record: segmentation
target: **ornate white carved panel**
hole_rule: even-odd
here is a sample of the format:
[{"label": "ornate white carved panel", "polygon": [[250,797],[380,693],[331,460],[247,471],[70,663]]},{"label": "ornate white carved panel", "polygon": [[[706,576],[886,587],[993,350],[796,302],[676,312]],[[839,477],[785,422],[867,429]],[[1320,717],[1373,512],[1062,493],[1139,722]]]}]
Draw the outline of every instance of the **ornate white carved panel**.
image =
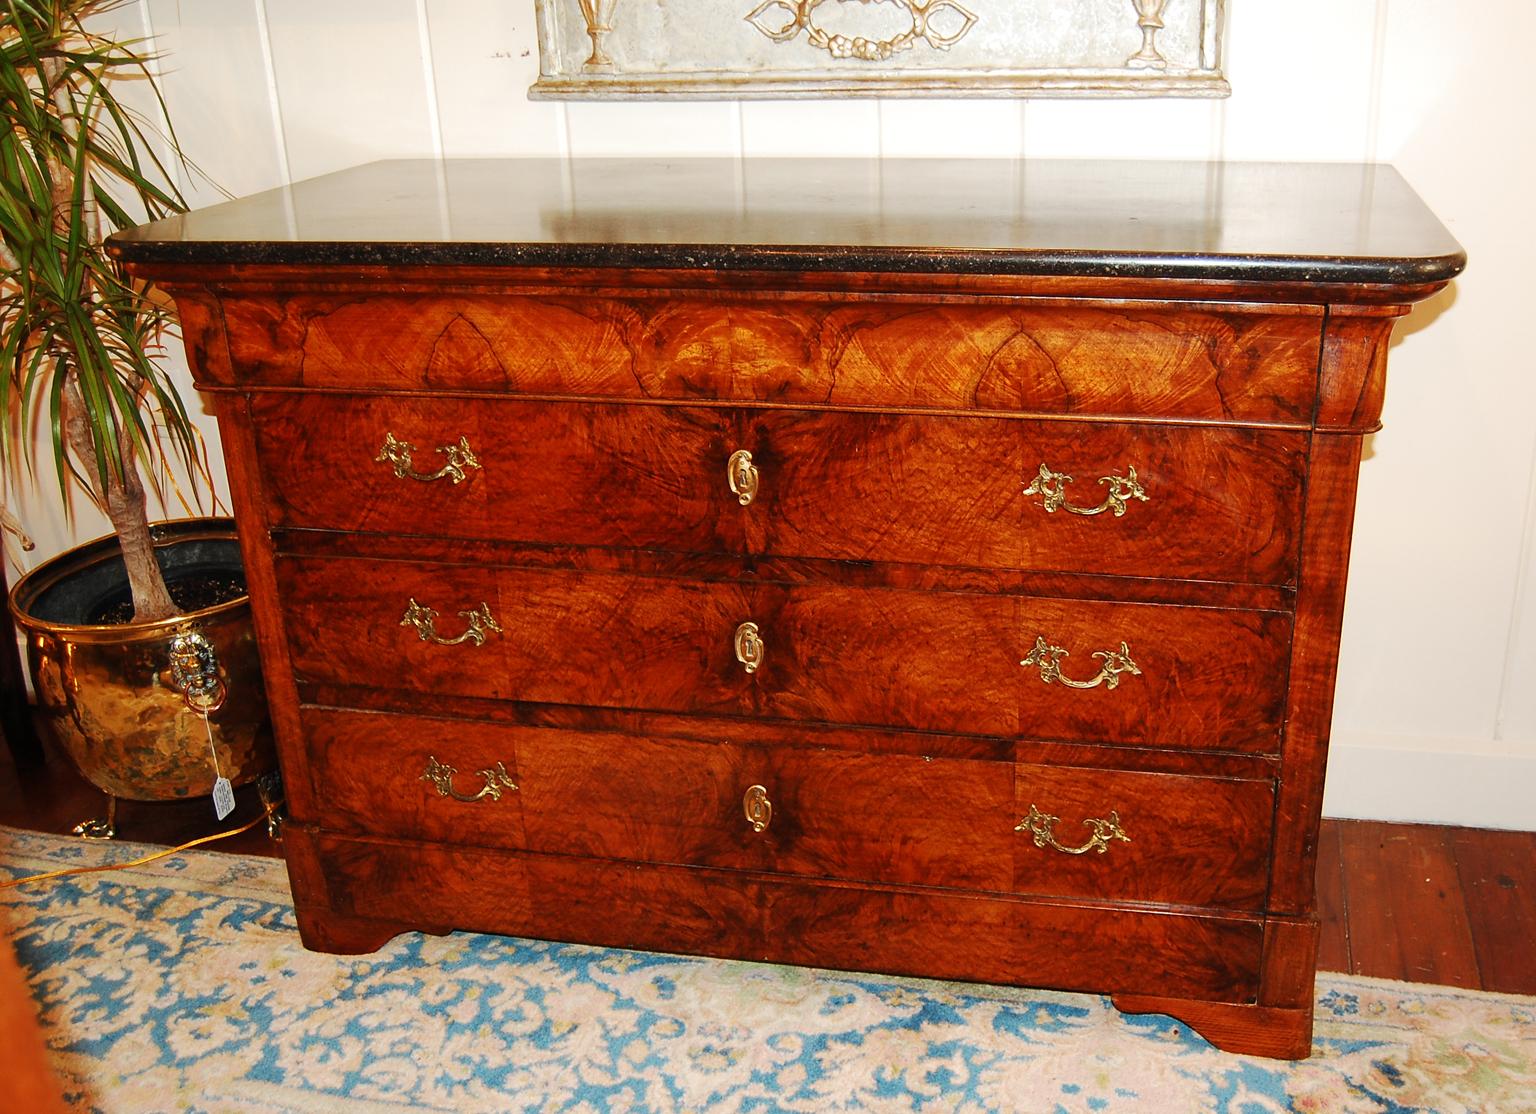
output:
[{"label": "ornate white carved panel", "polygon": [[712,99],[871,96],[1226,96],[1230,90],[1220,68],[1225,0],[535,0],[539,26],[540,77],[529,93],[536,98],[609,99]]}]

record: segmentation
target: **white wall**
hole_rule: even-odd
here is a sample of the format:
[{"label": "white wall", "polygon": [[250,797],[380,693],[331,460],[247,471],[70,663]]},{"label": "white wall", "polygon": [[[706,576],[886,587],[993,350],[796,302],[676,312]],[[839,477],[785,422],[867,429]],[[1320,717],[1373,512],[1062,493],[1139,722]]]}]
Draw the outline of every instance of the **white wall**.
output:
[{"label": "white wall", "polygon": [[[1536,157],[1528,115],[1536,90],[1528,55],[1536,41],[1536,6],[1524,0],[1304,0],[1230,3],[1227,70],[1235,92],[1228,101],[975,101],[617,104],[528,102],[537,66],[532,0],[141,0],[124,13],[158,38],[170,110],[186,151],[221,185],[237,195],[386,155],[795,154],[1171,157],[1395,162],[1470,252],[1469,272],[1400,325],[1384,422],[1366,460],[1338,692],[1329,814],[1536,829],[1536,405],[1536,381],[1520,303],[1534,285]],[[58,523],[33,522],[46,548],[63,547]],[[216,190],[191,182],[195,200],[217,200]]]}]

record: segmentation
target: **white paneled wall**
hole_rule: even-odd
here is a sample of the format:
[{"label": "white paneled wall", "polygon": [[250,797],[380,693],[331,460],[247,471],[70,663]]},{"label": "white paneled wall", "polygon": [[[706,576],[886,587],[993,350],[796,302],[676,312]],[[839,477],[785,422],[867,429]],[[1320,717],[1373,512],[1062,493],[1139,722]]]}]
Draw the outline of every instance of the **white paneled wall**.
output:
[{"label": "white paneled wall", "polygon": [[[1395,162],[1470,251],[1470,271],[1399,326],[1383,433],[1373,438],[1361,478],[1362,499],[1342,658],[1327,809],[1331,814],[1536,828],[1536,370],[1525,334],[1535,242],[1536,150],[1525,115],[1536,100],[1536,79],[1525,55],[1536,38],[1536,6],[1523,0],[1452,4],[1428,0],[1304,0],[1230,3],[1227,69],[1235,92],[1228,101],[956,101],[550,104],[525,99],[538,67],[532,0],[142,0],[120,18],[138,18],[163,48],[166,95],[184,147],[215,181],[237,195],[380,157],[408,155],[804,155],[1206,158]],[[32,505],[29,519],[47,548],[61,548],[69,536],[54,514]],[[199,202],[218,196],[206,183],[187,183]]]}]

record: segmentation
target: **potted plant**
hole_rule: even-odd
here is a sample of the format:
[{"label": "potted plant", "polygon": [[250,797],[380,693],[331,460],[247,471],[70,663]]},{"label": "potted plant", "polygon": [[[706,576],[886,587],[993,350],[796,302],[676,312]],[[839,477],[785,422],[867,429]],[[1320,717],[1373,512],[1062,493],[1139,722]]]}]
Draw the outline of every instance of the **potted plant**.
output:
[{"label": "potted plant", "polygon": [[86,778],[109,795],[108,835],[116,797],[157,801],[212,792],[220,775],[237,785],[274,767],[236,539],[227,519],[150,524],[143,468],[176,461],[191,475],[198,474],[197,435],[175,385],[155,359],[163,333],[172,325],[168,303],[121,272],[102,247],[111,231],[186,208],[158,148],[185,166],[173,135],[156,135],[116,94],[130,82],[160,98],[140,45],[96,29],[123,0],[0,0],[0,357],[0,444],[12,481],[31,474],[38,446],[45,446],[67,507],[72,484],[106,512],[115,535],[69,551],[31,571],[11,591],[11,611],[27,634],[33,683],[43,721]]}]

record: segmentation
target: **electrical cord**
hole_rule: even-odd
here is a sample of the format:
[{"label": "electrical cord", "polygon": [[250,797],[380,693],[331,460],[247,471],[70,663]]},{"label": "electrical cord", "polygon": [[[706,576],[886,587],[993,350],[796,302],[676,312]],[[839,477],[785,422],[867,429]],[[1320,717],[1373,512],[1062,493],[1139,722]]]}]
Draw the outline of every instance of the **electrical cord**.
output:
[{"label": "electrical cord", "polygon": [[32,883],[63,878],[70,876],[126,869],[142,866],[186,851],[202,845],[241,834],[270,819],[276,808],[283,802],[279,800],[266,805],[263,813],[244,825],[230,830],[209,835],[126,862],[95,866],[71,868],[37,874],[0,882],[0,891]]}]

